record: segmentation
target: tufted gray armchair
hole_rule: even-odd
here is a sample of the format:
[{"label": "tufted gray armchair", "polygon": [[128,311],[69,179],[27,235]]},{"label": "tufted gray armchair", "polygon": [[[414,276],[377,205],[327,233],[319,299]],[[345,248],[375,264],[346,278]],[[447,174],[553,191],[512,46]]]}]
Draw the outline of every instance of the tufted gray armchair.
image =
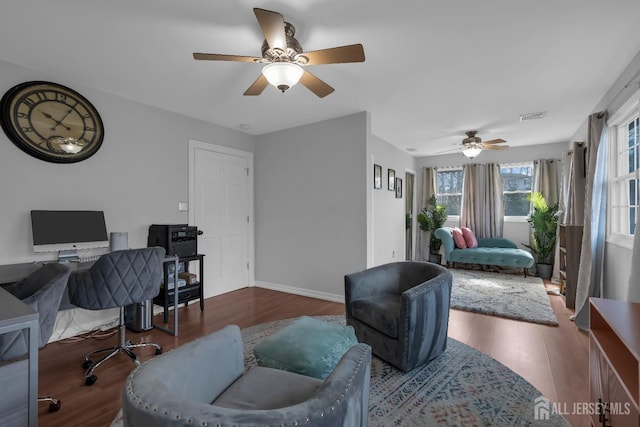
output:
[{"label": "tufted gray armchair", "polygon": [[[131,349],[146,346],[152,346],[156,348],[156,354],[162,354],[162,348],[156,343],[141,343],[135,344],[125,339],[125,306],[149,300],[159,294],[163,268],[165,249],[158,247],[131,249],[111,252],[100,257],[89,270],[71,274],[68,286],[70,303],[85,309],[98,310],[120,307],[120,316],[118,334],[118,344],[113,347],[96,350],[85,356],[83,366],[87,370],[85,374],[85,385],[93,385],[98,377],[93,373],[99,365],[120,352],[126,354],[137,365],[141,364]],[[98,361],[94,362],[90,358],[97,353],[106,353]]]},{"label": "tufted gray armchair", "polygon": [[240,329],[235,325],[230,325],[215,332],[186,344],[143,364],[129,375],[122,395],[124,427],[152,426],[157,427],[199,426],[273,427],[288,426],[366,427],[368,423],[368,408],[371,350],[367,344],[356,344],[345,353],[329,376],[323,380],[272,368],[255,366],[244,372],[243,344]]},{"label": "tufted gray armchair", "polygon": [[370,345],[375,355],[404,371],[410,370],[439,356],[446,348],[452,278],[451,273],[443,266],[426,262],[407,261],[385,264],[354,273],[345,276],[345,303],[347,324],[353,326],[358,340]]}]

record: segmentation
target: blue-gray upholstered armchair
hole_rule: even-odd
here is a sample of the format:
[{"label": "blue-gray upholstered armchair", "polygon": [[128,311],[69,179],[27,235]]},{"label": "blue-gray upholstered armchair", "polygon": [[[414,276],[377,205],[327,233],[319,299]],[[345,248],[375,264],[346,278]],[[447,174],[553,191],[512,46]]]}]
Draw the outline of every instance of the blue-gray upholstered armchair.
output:
[{"label": "blue-gray upholstered armchair", "polygon": [[362,427],[368,425],[368,406],[371,353],[370,347],[364,344],[356,344],[345,353],[329,376],[323,380],[277,369],[258,366],[251,367],[245,373],[242,338],[238,326],[230,325],[184,345],[144,363],[129,375],[122,395],[124,427],[152,426],[156,427],[197,426],[293,426]]},{"label": "blue-gray upholstered armchair", "polygon": [[358,340],[370,345],[374,354],[403,371],[408,371],[437,357],[446,349],[452,279],[451,273],[442,266],[427,262],[407,261],[385,264],[354,273],[345,276],[345,303],[347,324],[353,326]]},{"label": "blue-gray upholstered armchair", "polygon": [[[68,267],[55,263],[50,263],[42,266],[21,281],[5,287],[6,290],[39,314],[39,333],[38,342],[39,348],[44,347],[52,335],[59,307],[67,285],[67,281],[70,273]],[[24,356],[28,353],[28,340],[25,331],[16,331],[0,335],[0,361],[6,361]],[[39,397],[37,400],[49,403],[49,412],[59,410],[61,404],[59,400],[52,397]],[[19,394],[15,389],[14,394]]]}]

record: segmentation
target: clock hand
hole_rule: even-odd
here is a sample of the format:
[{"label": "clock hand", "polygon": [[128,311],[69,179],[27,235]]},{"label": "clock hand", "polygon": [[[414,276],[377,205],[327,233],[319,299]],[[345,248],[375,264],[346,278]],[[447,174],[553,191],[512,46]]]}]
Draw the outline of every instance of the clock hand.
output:
[{"label": "clock hand", "polygon": [[54,117],[47,113],[39,110],[46,118],[53,120],[56,124],[56,125],[50,128],[50,130],[55,130],[59,124],[60,125],[61,125],[67,129],[68,131],[72,130],[70,128],[62,124],[61,121],[56,120]]},{"label": "clock hand", "polygon": [[55,126],[51,128],[51,130],[55,130],[59,124],[60,125],[63,126],[67,131],[71,131],[71,128],[63,124],[63,120],[74,110],[70,109],[69,109],[60,120],[55,120],[57,119],[52,118],[56,123],[56,125]]}]

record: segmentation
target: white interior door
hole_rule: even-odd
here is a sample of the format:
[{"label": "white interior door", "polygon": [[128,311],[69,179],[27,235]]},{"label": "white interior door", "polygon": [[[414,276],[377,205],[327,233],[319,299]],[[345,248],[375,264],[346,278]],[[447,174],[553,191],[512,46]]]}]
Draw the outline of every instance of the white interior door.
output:
[{"label": "white interior door", "polygon": [[190,142],[190,223],[197,226],[203,233],[198,239],[198,252],[204,254],[204,294],[206,298],[242,288],[251,285],[252,257],[252,189],[251,180],[252,154],[204,143]]}]

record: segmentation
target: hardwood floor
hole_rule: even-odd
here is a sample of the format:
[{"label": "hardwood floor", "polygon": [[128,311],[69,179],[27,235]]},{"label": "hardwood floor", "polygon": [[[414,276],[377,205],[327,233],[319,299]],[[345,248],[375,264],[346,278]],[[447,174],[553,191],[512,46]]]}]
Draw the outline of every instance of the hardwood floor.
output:
[{"label": "hardwood floor", "polygon": [[[500,361],[525,378],[553,402],[565,403],[571,409],[574,402],[586,402],[588,398],[588,336],[577,329],[569,319],[571,312],[565,308],[561,297],[551,296],[551,303],[560,323],[559,327],[544,326],[455,310],[451,310],[449,332],[450,336],[471,346]],[[134,365],[124,356],[120,355],[101,366],[96,372],[99,380],[92,386],[84,386],[82,363],[83,355],[95,349],[114,345],[117,339],[114,335],[104,340],[88,339],[70,343],[53,342],[40,351],[39,383],[40,395],[51,395],[63,400],[60,412],[48,413],[46,405],[39,406],[39,423],[40,427],[109,426],[121,405],[120,400],[123,383]],[[307,315],[344,315],[343,304],[309,298],[258,288],[247,288],[206,300],[204,313],[200,312],[198,304],[181,307],[179,312],[180,324],[178,337],[174,337],[156,329],[142,333],[126,332],[132,341],[155,341],[167,351],[228,324],[238,324],[241,328],[268,321]],[[589,425],[588,416],[565,415],[574,426]],[[154,356],[153,349],[144,349],[137,352],[143,362]]]}]

